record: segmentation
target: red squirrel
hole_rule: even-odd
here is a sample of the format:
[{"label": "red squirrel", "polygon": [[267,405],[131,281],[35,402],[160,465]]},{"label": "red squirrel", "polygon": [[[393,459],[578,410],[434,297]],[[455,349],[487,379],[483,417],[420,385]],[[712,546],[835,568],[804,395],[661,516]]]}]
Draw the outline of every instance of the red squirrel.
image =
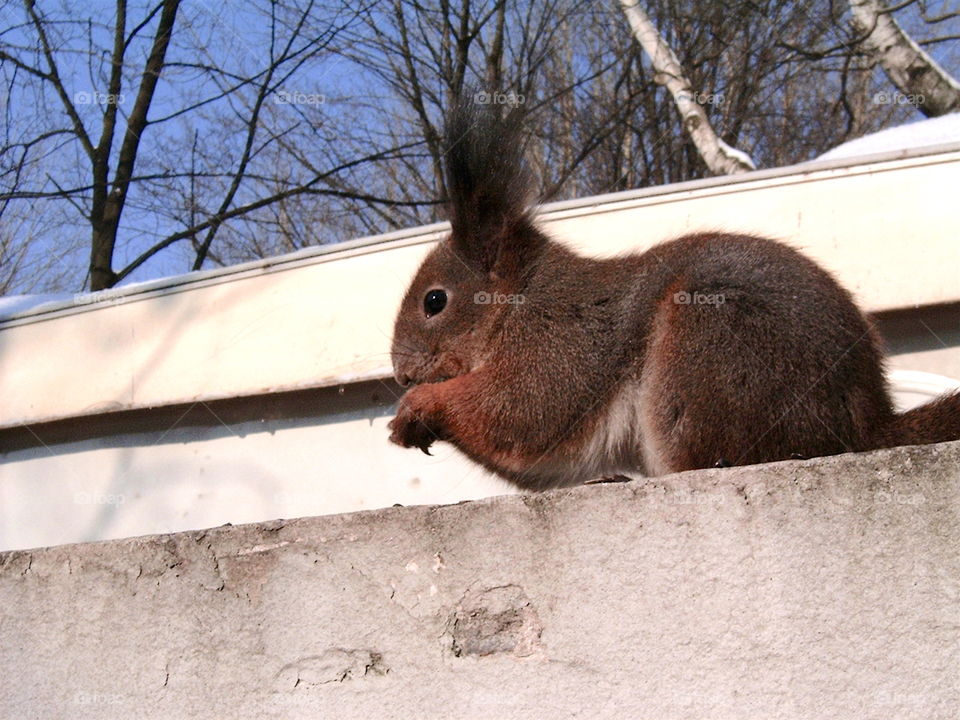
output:
[{"label": "red squirrel", "polygon": [[393,443],[426,451],[434,441],[447,441],[484,467],[529,490],[568,485],[608,475],[632,472],[650,476],[706,467],[749,464],[960,439],[960,394],[951,394],[903,414],[895,413],[886,384],[879,335],[845,289],[813,261],[782,243],[759,237],[710,231],[683,236],[641,253],[606,259],[583,258],[539,230],[532,214],[533,177],[526,163],[521,114],[471,102],[469,97],[456,103],[446,122],[444,156],[450,234],[427,255],[403,299],[394,328],[392,359],[397,382],[409,388],[389,426]]}]

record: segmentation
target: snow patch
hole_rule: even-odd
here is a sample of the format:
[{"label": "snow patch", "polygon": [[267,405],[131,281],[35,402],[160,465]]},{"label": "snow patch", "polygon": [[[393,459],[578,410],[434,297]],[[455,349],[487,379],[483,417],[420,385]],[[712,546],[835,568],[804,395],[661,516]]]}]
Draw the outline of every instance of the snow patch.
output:
[{"label": "snow patch", "polygon": [[734,159],[751,169],[755,170],[756,166],[751,157],[745,152],[730,146],[718,137],[717,139],[722,153],[727,157]]},{"label": "snow patch", "polygon": [[829,160],[865,156],[887,152],[932,146],[954,142],[960,142],[960,112],[923,120],[893,127],[844,143],[819,156],[816,160]]},{"label": "snow patch", "polygon": [[126,301],[129,297],[145,291],[168,286],[172,282],[199,275],[199,271],[183,274],[185,275],[156,278],[98,291],[88,291],[73,293],[58,293],[0,296],[0,321],[31,311],[44,309],[48,306],[83,306],[104,306],[117,305]]},{"label": "snow patch", "polygon": [[0,297],[0,318],[8,317],[49,304],[57,304],[73,300],[74,294],[58,293],[51,294],[15,295]]}]

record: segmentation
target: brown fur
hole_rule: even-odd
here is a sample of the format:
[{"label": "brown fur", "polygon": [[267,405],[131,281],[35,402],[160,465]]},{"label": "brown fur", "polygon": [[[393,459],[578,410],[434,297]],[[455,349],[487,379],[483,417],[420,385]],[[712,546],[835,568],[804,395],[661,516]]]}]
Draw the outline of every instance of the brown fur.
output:
[{"label": "brown fur", "polygon": [[[417,385],[405,394],[391,426],[393,442],[426,451],[434,440],[448,440],[478,463],[526,488],[541,488],[619,472],[657,474],[724,464],[739,465],[960,438],[960,395],[952,395],[903,415],[895,415],[885,383],[878,335],[844,289],[824,270],[795,250],[766,238],[707,232],[678,238],[640,254],[605,260],[582,258],[544,236],[529,216],[527,177],[515,120],[503,127],[495,108],[459,106],[448,127],[452,233],[425,260],[405,296],[394,328],[393,361],[398,382]],[[447,292],[447,307],[428,318],[422,300],[433,288]],[[513,302],[476,303],[477,293],[513,295]]]}]

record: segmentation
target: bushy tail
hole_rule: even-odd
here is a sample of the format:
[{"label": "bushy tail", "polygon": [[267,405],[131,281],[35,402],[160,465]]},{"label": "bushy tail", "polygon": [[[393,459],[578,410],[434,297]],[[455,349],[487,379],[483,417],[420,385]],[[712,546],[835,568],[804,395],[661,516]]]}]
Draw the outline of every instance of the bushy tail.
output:
[{"label": "bushy tail", "polygon": [[914,445],[934,443],[960,439],[960,391],[941,396],[935,400],[901,414],[896,415],[888,425],[882,429],[878,437],[877,447],[890,447],[902,445]]}]

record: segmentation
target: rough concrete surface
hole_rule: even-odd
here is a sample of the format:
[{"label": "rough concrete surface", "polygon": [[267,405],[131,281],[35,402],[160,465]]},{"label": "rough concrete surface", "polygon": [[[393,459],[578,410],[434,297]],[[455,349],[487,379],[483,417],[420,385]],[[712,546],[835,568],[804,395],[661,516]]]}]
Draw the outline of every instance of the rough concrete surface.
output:
[{"label": "rough concrete surface", "polygon": [[408,507],[0,554],[0,718],[572,718],[924,718],[960,717],[960,442],[814,460],[708,471],[434,507]]}]

